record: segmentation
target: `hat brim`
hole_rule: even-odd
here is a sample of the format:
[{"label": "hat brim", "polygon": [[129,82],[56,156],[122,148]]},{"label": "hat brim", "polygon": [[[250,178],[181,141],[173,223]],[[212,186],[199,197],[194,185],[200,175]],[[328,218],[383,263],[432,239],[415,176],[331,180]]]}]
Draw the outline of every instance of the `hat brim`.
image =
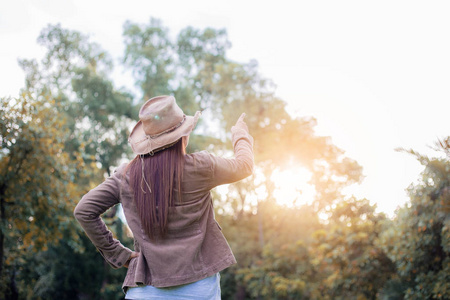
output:
[{"label": "hat brim", "polygon": [[158,150],[162,148],[167,145],[172,144],[184,136],[189,136],[195,127],[202,112],[197,111],[194,116],[186,116],[186,118],[182,124],[179,127],[172,131],[153,138],[145,134],[141,120],[136,124],[129,136],[129,142],[131,146],[133,152],[137,155],[144,155]]}]

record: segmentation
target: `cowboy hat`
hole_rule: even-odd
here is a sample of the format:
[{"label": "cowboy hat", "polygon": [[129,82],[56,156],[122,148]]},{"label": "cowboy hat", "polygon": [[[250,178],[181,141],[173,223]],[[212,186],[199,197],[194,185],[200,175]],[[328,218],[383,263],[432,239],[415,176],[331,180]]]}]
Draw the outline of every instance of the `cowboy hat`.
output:
[{"label": "cowboy hat", "polygon": [[186,116],[176,102],[174,96],[157,96],[146,101],[139,110],[139,120],[131,132],[128,140],[134,153],[138,155],[151,154],[169,147],[176,143],[181,137],[190,135],[196,124],[202,112],[197,111],[194,116]]}]

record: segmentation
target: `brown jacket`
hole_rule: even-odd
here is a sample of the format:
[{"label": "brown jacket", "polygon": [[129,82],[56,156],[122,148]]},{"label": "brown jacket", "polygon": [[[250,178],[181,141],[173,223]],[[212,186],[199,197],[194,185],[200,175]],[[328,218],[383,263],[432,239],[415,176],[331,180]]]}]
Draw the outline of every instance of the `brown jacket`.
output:
[{"label": "brown jacket", "polygon": [[158,287],[172,286],[194,282],[212,275],[236,263],[234,256],[215,219],[210,190],[219,185],[238,181],[252,174],[253,168],[253,138],[244,130],[239,128],[232,130],[232,140],[236,157],[228,159],[214,156],[205,151],[186,155],[182,187],[182,200],[169,210],[168,232],[164,239],[152,241],[145,234],[139,218],[128,180],[128,175],[124,173],[126,169],[126,164],[121,165],[114,174],[84,196],[75,209],[74,214],[88,236],[108,263],[115,268],[122,267],[133,252],[115,239],[99,216],[114,205],[121,203],[128,224],[134,236],[134,247],[139,256],[130,260],[128,272],[123,284],[124,289],[142,284]]}]

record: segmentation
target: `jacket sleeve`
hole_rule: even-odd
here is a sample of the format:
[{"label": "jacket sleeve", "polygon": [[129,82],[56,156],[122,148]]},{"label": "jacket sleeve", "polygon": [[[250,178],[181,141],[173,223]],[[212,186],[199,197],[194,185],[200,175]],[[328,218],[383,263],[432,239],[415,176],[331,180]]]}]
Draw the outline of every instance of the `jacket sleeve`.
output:
[{"label": "jacket sleeve", "polygon": [[101,218],[100,215],[113,206],[119,203],[120,185],[120,181],[119,172],[115,172],[112,176],[108,178],[101,184],[84,195],[74,210],[74,215],[86,233],[89,238],[105,259],[113,268],[118,268],[122,267],[131,255],[132,251],[124,246],[116,239],[114,239],[111,232]]},{"label": "jacket sleeve", "polygon": [[234,151],[234,158],[227,158],[212,156],[213,164],[213,186],[235,182],[250,176],[253,172],[254,163],[253,146],[253,137],[245,130],[241,128],[232,128],[232,140]]}]

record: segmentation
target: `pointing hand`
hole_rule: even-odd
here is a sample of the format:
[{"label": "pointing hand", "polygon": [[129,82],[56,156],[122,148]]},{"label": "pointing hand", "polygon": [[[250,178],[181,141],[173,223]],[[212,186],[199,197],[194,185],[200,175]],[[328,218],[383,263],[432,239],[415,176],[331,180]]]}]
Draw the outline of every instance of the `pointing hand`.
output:
[{"label": "pointing hand", "polygon": [[235,129],[242,129],[246,131],[247,132],[249,132],[248,127],[244,120],[244,119],[246,116],[245,112],[244,114],[243,112],[241,115],[234,126],[232,127],[232,131],[235,127]]}]

